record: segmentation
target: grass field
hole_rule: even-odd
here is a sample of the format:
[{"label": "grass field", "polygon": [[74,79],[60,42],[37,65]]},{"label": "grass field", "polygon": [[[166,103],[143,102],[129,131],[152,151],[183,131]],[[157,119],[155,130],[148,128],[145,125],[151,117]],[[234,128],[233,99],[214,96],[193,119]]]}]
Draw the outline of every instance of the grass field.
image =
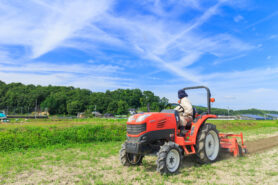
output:
[{"label": "grass field", "polygon": [[[125,137],[125,120],[103,119],[91,119],[59,120],[54,118],[50,120],[18,120],[16,124],[14,119],[10,124],[0,124],[0,142],[4,141],[5,135],[1,133],[12,133],[15,142],[18,142],[17,138],[23,132],[27,138],[25,141],[29,138],[42,139],[46,140],[43,145],[33,143],[40,143],[33,140],[29,143],[29,147],[25,148],[18,145],[10,150],[1,150],[0,155],[0,183],[5,184],[99,184],[206,184],[272,184],[278,181],[278,172],[277,168],[278,162],[277,147],[263,153],[253,155],[241,158],[230,158],[222,157],[220,161],[210,165],[199,165],[192,161],[192,157],[186,157],[183,161],[179,174],[172,176],[160,176],[156,171],[156,157],[152,156],[147,156],[143,161],[143,165],[139,167],[122,167],[118,158],[118,152]],[[277,121],[225,121],[209,120],[210,123],[216,124],[218,129],[223,132],[243,132],[246,140],[254,140],[254,139],[278,135],[278,125]],[[98,135],[100,132],[105,140],[89,140],[93,135],[88,134],[83,137],[83,140],[71,140],[67,142],[64,137],[55,137],[56,142],[51,142],[53,136],[57,136],[62,132],[74,134],[81,130],[81,135],[89,132],[85,132],[88,128],[96,130],[89,130]],[[53,132],[58,135],[46,135],[47,137],[37,137],[38,131]],[[33,128],[35,131],[31,132]]]}]

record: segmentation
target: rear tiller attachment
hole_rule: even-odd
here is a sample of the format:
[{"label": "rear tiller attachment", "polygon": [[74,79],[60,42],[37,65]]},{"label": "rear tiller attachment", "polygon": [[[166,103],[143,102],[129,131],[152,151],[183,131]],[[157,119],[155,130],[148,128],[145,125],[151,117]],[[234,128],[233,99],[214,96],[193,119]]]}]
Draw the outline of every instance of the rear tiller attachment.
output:
[{"label": "rear tiller attachment", "polygon": [[[221,148],[223,149],[227,149],[227,151],[232,152],[234,157],[241,156],[242,156],[247,153],[247,150],[245,145],[244,144],[243,139],[243,135],[242,133],[238,134],[229,134],[219,133],[220,143]],[[242,142],[238,143],[237,138],[240,138]]]}]

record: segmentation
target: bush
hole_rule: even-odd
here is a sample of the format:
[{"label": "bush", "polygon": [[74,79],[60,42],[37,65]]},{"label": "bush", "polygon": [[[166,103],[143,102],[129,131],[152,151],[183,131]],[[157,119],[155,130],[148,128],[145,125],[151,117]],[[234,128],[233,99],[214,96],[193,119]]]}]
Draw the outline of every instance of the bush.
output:
[{"label": "bush", "polygon": [[14,128],[1,129],[0,134],[0,151],[7,151],[19,149],[40,148],[52,145],[59,144],[63,145],[77,143],[86,143],[98,141],[106,142],[107,141],[120,141],[125,139],[126,132],[125,125],[82,125],[80,126],[76,126],[63,128],[54,126],[49,127],[29,126]]}]

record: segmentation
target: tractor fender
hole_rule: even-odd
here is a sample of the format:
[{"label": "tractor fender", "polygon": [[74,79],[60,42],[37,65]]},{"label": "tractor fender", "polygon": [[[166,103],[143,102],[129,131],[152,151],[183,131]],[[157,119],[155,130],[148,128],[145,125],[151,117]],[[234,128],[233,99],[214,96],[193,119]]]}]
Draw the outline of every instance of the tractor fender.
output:
[{"label": "tractor fender", "polygon": [[191,127],[190,134],[190,139],[193,143],[195,146],[196,142],[197,136],[200,129],[202,125],[204,125],[207,119],[212,118],[217,118],[217,116],[212,114],[208,114],[206,115],[200,116],[200,118],[197,118],[196,122],[193,122]]}]

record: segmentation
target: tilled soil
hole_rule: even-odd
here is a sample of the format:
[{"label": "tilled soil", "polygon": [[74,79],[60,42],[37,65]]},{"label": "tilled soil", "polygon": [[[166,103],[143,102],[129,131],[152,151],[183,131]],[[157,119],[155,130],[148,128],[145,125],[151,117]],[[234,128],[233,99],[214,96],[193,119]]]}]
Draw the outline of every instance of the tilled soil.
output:
[{"label": "tilled soil", "polygon": [[274,137],[270,137],[257,140],[253,141],[249,141],[245,142],[249,154],[260,152],[264,151],[278,145],[278,136],[272,136]]}]

